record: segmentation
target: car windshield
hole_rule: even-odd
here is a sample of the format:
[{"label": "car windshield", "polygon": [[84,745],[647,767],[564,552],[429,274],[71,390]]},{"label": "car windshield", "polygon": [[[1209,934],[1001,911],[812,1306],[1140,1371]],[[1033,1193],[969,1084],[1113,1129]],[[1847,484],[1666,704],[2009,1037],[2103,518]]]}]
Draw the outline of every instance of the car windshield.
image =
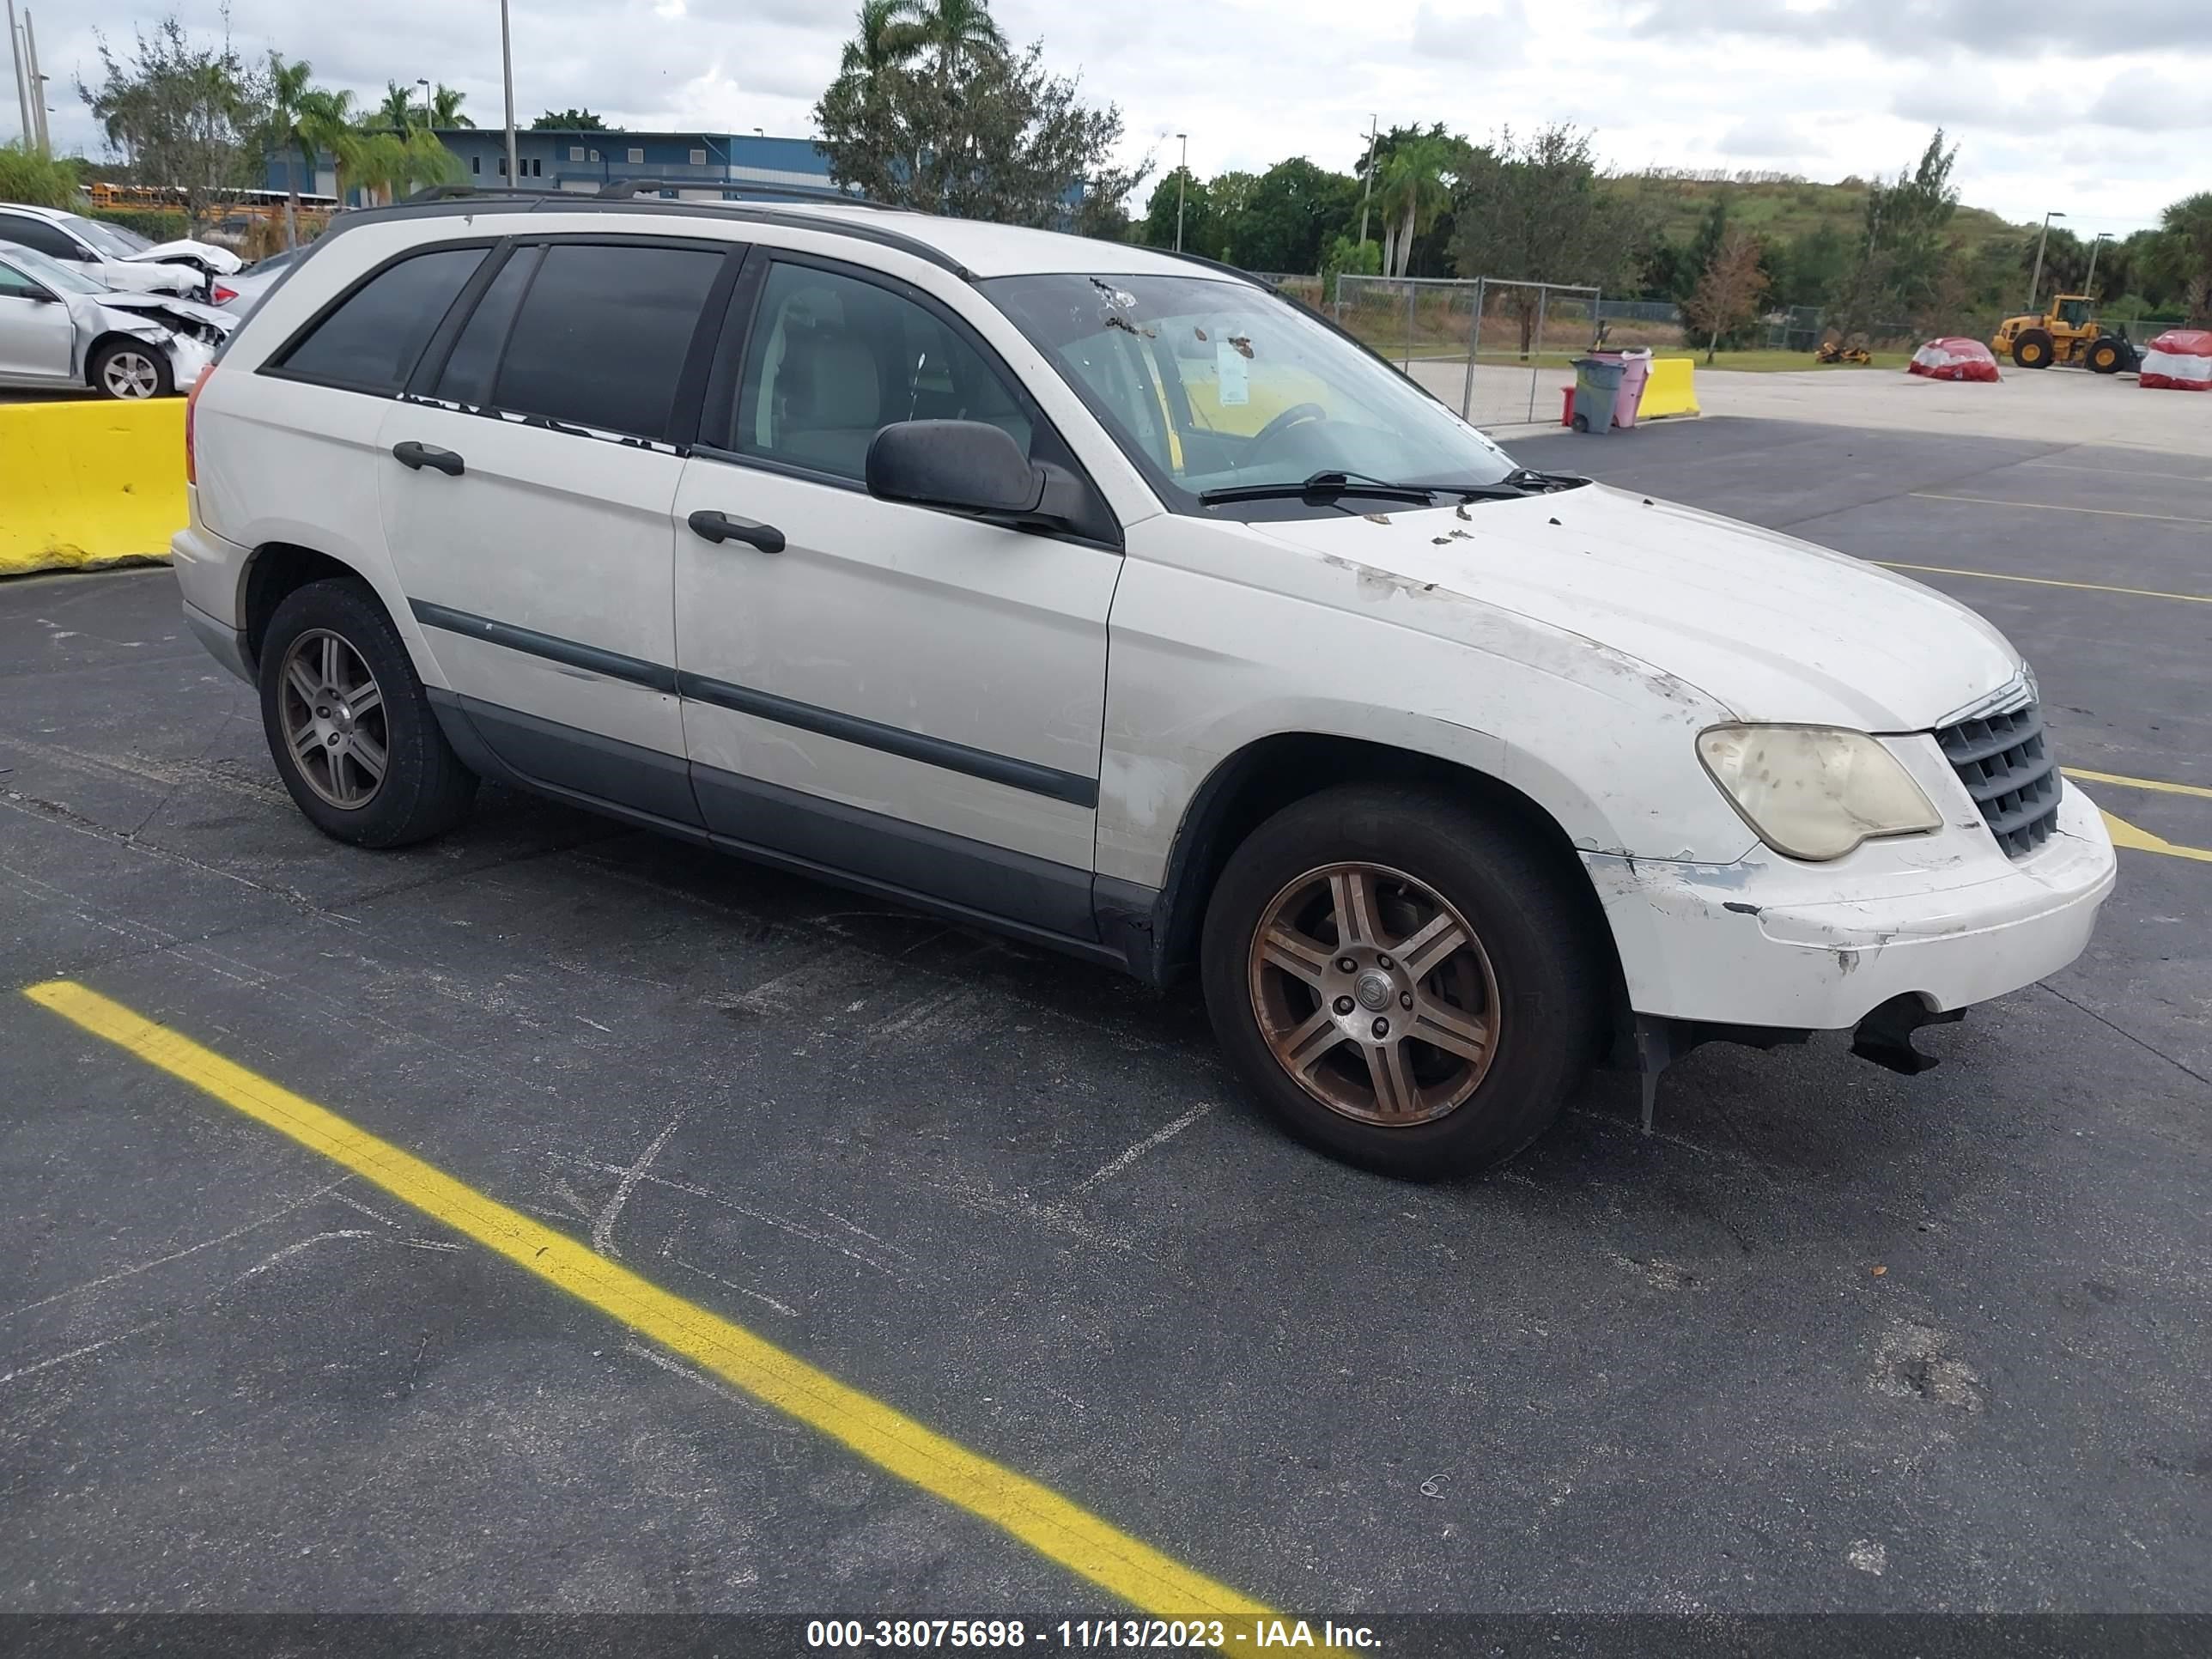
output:
[{"label": "car windshield", "polygon": [[1217,492],[1281,487],[1282,496],[1234,502],[1237,517],[1284,517],[1338,509],[1300,492],[1303,483],[1331,475],[1371,484],[1497,484],[1516,471],[1516,463],[1480,434],[1376,356],[1294,304],[1248,283],[1192,276],[1091,276],[1054,274],[990,278],[978,286],[1044,354],[1174,508],[1191,514],[1228,506]]},{"label": "car windshield", "polygon": [[100,284],[65,264],[37,251],[0,242],[0,258],[25,276],[53,290],[82,295],[100,295],[108,291]]},{"label": "car windshield", "polygon": [[148,251],[155,245],[143,236],[125,228],[76,216],[64,216],[63,222],[72,232],[105,253],[115,258],[125,258]]}]

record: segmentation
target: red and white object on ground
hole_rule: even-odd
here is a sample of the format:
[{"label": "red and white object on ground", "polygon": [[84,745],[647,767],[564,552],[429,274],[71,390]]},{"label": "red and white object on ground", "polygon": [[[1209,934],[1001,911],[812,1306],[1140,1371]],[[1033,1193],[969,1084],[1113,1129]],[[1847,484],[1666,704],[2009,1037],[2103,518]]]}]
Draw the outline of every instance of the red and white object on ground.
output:
[{"label": "red and white object on ground", "polygon": [[1960,337],[1945,337],[1928,341],[1917,349],[1907,367],[1907,374],[1938,380],[1994,382],[2001,379],[1997,364],[1989,349],[1979,341]]},{"label": "red and white object on ground", "polygon": [[2212,330],[2170,330],[2154,337],[2144,350],[2139,384],[2146,388],[2212,391]]}]

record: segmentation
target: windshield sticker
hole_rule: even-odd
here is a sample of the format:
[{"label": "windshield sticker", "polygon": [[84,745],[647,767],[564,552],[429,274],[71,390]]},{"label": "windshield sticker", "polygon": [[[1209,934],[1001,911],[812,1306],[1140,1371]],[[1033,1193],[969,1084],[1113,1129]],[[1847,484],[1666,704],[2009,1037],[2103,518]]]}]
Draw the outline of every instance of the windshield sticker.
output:
[{"label": "windshield sticker", "polygon": [[1240,356],[1230,341],[1223,341],[1217,345],[1215,358],[1218,401],[1223,407],[1245,405],[1249,403],[1248,353]]}]

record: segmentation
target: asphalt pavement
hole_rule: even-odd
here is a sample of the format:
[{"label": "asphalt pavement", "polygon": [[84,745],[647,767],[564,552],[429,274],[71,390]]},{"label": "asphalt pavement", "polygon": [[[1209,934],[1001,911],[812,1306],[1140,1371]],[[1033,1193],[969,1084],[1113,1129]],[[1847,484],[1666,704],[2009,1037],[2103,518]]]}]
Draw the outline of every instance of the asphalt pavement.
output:
[{"label": "asphalt pavement", "polygon": [[2070,970],[1922,1036],[1943,1065],[1910,1080],[1850,1058],[1840,1036],[1770,1054],[1707,1047],[1667,1073],[1649,1137],[1628,1077],[1595,1076],[1555,1130],[1490,1178],[1415,1188],[1330,1164],[1276,1134],[1232,1087],[1192,999],[494,788],[446,842],[377,854],[319,838],[276,783],[252,698],[184,630],[165,570],[30,579],[0,586],[0,1610],[659,1611],[1066,1619],[1124,1610],[1102,1583],[706,1370],[246,1113],[14,992],[64,976],[354,1125],[1245,1596],[1310,1617],[1480,1612],[2212,1611],[2212,463],[2144,451],[1717,419],[1515,446],[1529,465],[1583,471],[1908,567],[1991,616],[2034,660],[2061,761],[2130,783],[2085,786],[2160,851],[2130,849],[2091,951]]}]

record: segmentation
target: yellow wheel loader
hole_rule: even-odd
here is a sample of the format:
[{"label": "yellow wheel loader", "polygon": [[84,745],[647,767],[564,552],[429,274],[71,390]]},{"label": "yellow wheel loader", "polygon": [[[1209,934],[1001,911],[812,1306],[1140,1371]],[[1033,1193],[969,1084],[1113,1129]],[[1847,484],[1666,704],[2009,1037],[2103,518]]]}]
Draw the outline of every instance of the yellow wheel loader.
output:
[{"label": "yellow wheel loader", "polygon": [[2140,369],[2140,353],[2122,328],[2110,333],[2092,316],[2093,301],[2085,295],[2053,295],[2044,315],[2021,315],[2004,319],[1989,343],[1994,355],[2009,357],[2018,368],[2035,369],[2048,368],[2055,362],[2085,367],[2103,375]]}]

